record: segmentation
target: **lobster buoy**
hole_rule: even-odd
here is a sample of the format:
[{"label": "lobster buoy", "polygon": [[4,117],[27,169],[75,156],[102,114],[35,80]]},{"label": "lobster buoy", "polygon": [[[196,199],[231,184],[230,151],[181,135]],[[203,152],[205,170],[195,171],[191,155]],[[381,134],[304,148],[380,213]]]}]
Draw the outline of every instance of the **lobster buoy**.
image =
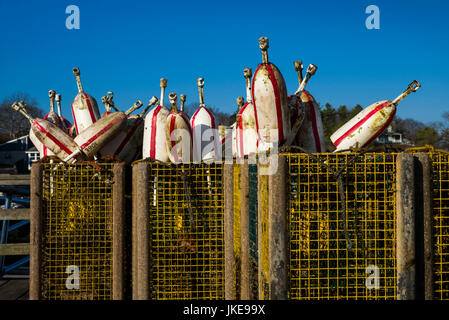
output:
[{"label": "lobster buoy", "polygon": [[[231,135],[231,139],[229,144],[231,145],[232,153],[232,158],[236,158],[238,154],[237,135],[237,126],[238,124],[237,117],[236,115],[236,120],[230,127]],[[237,116],[242,109],[244,104],[244,98],[242,97],[238,97],[237,100],[237,105],[238,107]],[[229,141],[228,138],[227,141]]]},{"label": "lobster buoy", "polygon": [[[326,144],[323,126],[319,106],[311,94],[303,88],[302,92],[297,91],[294,96],[294,99],[301,101],[303,106],[303,117],[302,124],[296,132],[298,132],[295,138],[295,144],[301,147],[306,151],[310,153],[314,153],[327,152]],[[302,83],[302,61],[295,61],[294,65],[297,72],[299,82]],[[304,80],[308,80],[316,71],[317,67],[311,64],[310,64],[307,70],[306,76]],[[298,116],[300,113],[298,108],[298,110]],[[291,130],[297,130],[295,128]]]},{"label": "lobster buoy", "polygon": [[[199,90],[199,101],[200,101],[198,110],[192,115],[190,122],[192,130],[193,146],[193,162],[209,161],[214,159],[218,159],[219,155],[219,150],[218,137],[216,137],[215,126],[215,120],[213,115],[206,107],[204,103],[204,91],[203,93],[204,82],[204,78],[198,78],[197,83]],[[183,105],[183,95],[181,95],[181,101]]]},{"label": "lobster buoy", "polygon": [[[325,148],[324,133],[322,126],[320,111],[318,105],[313,105],[306,97],[310,95],[305,90],[306,85],[312,76],[316,73],[317,67],[312,64],[309,65],[305,77],[302,77],[302,61],[295,61],[295,68],[298,74],[299,86],[298,90],[293,95],[289,96],[289,105],[292,116],[292,127],[290,135],[285,145],[288,146],[292,144],[303,148],[307,152],[313,153],[325,150],[321,148],[320,139],[322,137],[324,146]],[[321,131],[321,135],[317,133]]]},{"label": "lobster buoy", "polygon": [[230,142],[232,139],[232,130],[227,126],[223,125],[219,125],[218,127],[218,131],[220,143],[221,154],[222,158],[227,159],[225,158],[229,157],[232,159],[232,144],[231,146]]},{"label": "lobster buoy", "polygon": [[74,68],[73,71],[74,76],[75,76],[79,92],[72,102],[71,108],[77,135],[78,135],[82,132],[88,127],[97,121],[100,117],[98,106],[96,100],[91,96],[85,93],[83,90],[80,77],[80,72],[79,68]]},{"label": "lobster buoy", "polygon": [[169,98],[172,108],[171,112],[168,114],[166,126],[166,134],[168,153],[170,161],[174,163],[187,163],[191,161],[192,153],[192,135],[190,123],[184,114],[179,112],[177,108],[177,97],[176,93],[170,93]]},{"label": "lobster buoy", "polygon": [[105,109],[106,111],[100,116],[103,117],[111,113],[112,113],[112,107],[116,112],[120,112],[119,111],[115,106],[113,99],[114,96],[113,93],[114,92],[108,91],[106,96],[104,96],[102,97],[102,101],[105,107]]},{"label": "lobster buoy", "polygon": [[165,130],[167,122],[167,117],[169,112],[165,106],[164,108],[164,101],[165,89],[167,85],[167,79],[162,78],[160,81],[161,90],[160,103],[146,115],[144,123],[144,128],[142,152],[143,158],[152,158],[152,159],[164,162],[168,162],[169,160]]},{"label": "lobster buoy", "polygon": [[61,101],[61,94],[56,94],[55,97],[56,103],[57,101],[58,114],[62,124],[62,128],[68,133],[69,133],[70,128],[72,125],[69,121],[62,116]]},{"label": "lobster buoy", "polygon": [[13,104],[12,107],[15,111],[19,112],[23,115],[30,121],[32,130],[36,138],[41,144],[46,146],[57,157],[65,162],[72,163],[84,159],[84,155],[71,137],[59,127],[52,123],[44,119],[37,118],[33,119],[26,111],[26,107],[25,102],[21,101]]},{"label": "lobster buoy", "polygon": [[74,138],[74,140],[88,159],[93,158],[101,148],[107,144],[112,138],[126,126],[126,121],[129,114],[142,106],[142,102],[139,99],[130,109],[125,112],[115,112],[105,116],[92,124]]},{"label": "lobster buoy", "polygon": [[[49,112],[44,116],[44,120],[46,120],[52,123],[58,127],[63,129],[63,124],[58,114],[55,113],[54,108],[54,102],[56,95],[54,90],[49,90],[50,106],[50,112]],[[52,156],[56,155],[38,140],[33,131],[31,127],[30,129],[29,136],[31,141],[32,141],[36,148],[39,152],[41,158],[48,156]]]},{"label": "lobster buoy", "polygon": [[238,113],[236,121],[237,125],[236,134],[236,143],[237,157],[244,157],[253,154],[257,153],[257,147],[259,142],[258,131],[256,120],[256,111],[253,103],[251,102],[253,101],[251,93],[251,82],[252,70],[249,68],[245,68],[243,72],[246,80],[246,84],[247,102],[241,109]]},{"label": "lobster buoy", "polygon": [[128,117],[125,127],[118,132],[99,152],[102,156],[109,155],[117,156],[121,160],[129,164],[137,159],[142,149],[142,143],[144,126],[144,122],[143,118],[147,110],[159,101],[154,95],[150,100],[148,106],[142,111],[140,115],[135,115]]},{"label": "lobster buoy", "polygon": [[360,112],[331,135],[330,139],[336,147],[335,152],[339,152],[348,151],[352,148],[362,148],[366,146],[379,135],[383,132],[383,131],[391,122],[396,112],[397,105],[407,96],[411,93],[417,91],[422,85],[417,81],[415,80],[409,84],[408,88],[395,99],[392,102],[388,100],[379,101],[369,106]]},{"label": "lobster buoy", "polygon": [[267,50],[269,46],[267,37],[261,37],[259,40],[259,46],[262,51],[263,62],[259,65],[254,74],[252,82],[253,103],[256,110],[256,125],[259,131],[258,133],[260,138],[259,147],[259,151],[266,151],[273,147],[273,143],[283,144],[290,132],[290,118],[287,99],[287,91],[284,79],[278,68],[273,64],[268,61],[268,55]]}]

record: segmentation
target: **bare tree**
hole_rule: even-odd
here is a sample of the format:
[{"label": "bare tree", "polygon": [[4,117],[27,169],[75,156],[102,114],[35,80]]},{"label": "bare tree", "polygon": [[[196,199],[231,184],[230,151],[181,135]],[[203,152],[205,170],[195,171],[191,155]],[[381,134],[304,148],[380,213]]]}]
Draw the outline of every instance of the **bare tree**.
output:
[{"label": "bare tree", "polygon": [[5,98],[0,104],[0,132],[5,135],[10,139],[14,139],[21,136],[28,134],[30,128],[30,124],[28,120],[23,116],[11,108],[12,104],[17,101],[24,101],[27,106],[27,112],[33,117],[43,117],[43,111],[38,108],[38,103],[35,99],[31,97],[26,93],[20,92],[12,94],[10,97]]}]

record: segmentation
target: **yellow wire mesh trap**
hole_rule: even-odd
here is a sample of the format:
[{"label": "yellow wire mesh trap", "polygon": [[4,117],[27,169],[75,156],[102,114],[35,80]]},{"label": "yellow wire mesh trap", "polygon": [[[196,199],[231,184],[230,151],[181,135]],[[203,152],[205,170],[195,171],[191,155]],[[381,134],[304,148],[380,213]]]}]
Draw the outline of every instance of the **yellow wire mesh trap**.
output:
[{"label": "yellow wire mesh trap", "polygon": [[150,163],[150,177],[148,183],[149,188],[151,243],[150,247],[152,260],[152,298],[161,300],[166,299],[224,299],[224,250],[222,164],[200,164],[182,165],[174,167],[158,163]]},{"label": "yellow wire mesh trap", "polygon": [[433,238],[434,250],[433,265],[434,279],[433,298],[437,300],[449,300],[449,152],[441,150],[437,150],[430,146],[408,149],[409,152],[413,153],[421,152],[428,153],[432,163],[432,199],[433,221]]},{"label": "yellow wire mesh trap", "polygon": [[[87,164],[66,165],[58,163],[42,163],[43,169],[42,178],[43,190],[42,199],[43,205],[42,220],[41,287],[42,299],[58,300],[71,299],[104,300],[112,298],[112,202],[113,163],[98,164],[100,171]],[[76,275],[74,267],[79,271],[79,288],[72,287],[77,283],[68,278],[72,275]],[[73,285],[68,287],[66,282]]]},{"label": "yellow wire mesh trap", "polygon": [[[317,154],[317,159],[306,154],[286,154],[289,173],[288,200],[289,234],[289,299],[396,299],[396,264],[395,241],[396,237],[395,182],[395,164],[396,154],[372,153],[357,156],[353,161],[354,154]],[[341,175],[346,201],[342,201],[337,180],[329,169],[336,171],[346,166]],[[375,289],[376,284],[368,281],[370,274],[378,270],[380,283]],[[346,215],[342,210],[344,204]]]}]

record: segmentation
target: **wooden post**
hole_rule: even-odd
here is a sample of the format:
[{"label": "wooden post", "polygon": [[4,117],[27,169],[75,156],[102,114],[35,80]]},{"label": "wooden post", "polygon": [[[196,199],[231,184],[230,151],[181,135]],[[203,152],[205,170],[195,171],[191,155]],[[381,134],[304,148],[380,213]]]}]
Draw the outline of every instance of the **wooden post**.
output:
[{"label": "wooden post", "polygon": [[224,203],[224,234],[225,278],[225,300],[233,300],[235,296],[234,287],[234,239],[233,231],[234,227],[233,210],[233,164],[224,163],[223,172]]},{"label": "wooden post", "polygon": [[416,289],[415,276],[416,278],[415,237],[415,178],[414,159],[412,155],[408,153],[402,153],[397,156],[396,165],[397,170],[396,179],[396,193],[397,227],[396,225],[397,233],[397,300],[411,300],[415,299]]},{"label": "wooden post", "polygon": [[433,232],[432,199],[432,164],[429,155],[426,153],[417,153],[415,156],[418,160],[420,162],[422,173],[421,197],[422,201],[422,212],[418,212],[422,217],[421,221],[423,222],[423,240],[422,238],[423,246],[423,254],[422,254],[424,262],[424,300],[433,300]]},{"label": "wooden post", "polygon": [[248,183],[249,173],[248,161],[244,159],[244,161],[241,165],[240,181],[241,189],[241,200],[240,221],[241,229],[240,227],[241,243],[241,293],[240,300],[250,300],[250,279],[249,275],[250,269],[249,237],[249,204],[248,193],[249,187]]},{"label": "wooden post", "polygon": [[114,165],[113,172],[114,176],[113,193],[113,226],[112,224],[113,232],[113,262],[112,266],[113,284],[112,296],[113,300],[124,300],[124,292],[125,260],[124,262],[125,254],[125,227],[124,229],[125,221],[125,163],[118,163]]},{"label": "wooden post", "polygon": [[42,170],[43,172],[42,164],[33,162],[31,170],[30,193],[30,269],[30,274],[29,297],[30,300],[37,300],[41,299],[41,276],[40,272],[41,254],[42,219],[42,198],[43,194],[42,181]]},{"label": "wooden post", "polygon": [[149,189],[150,168],[148,163],[144,162],[139,162],[133,166],[133,186],[132,190],[133,202],[133,232],[135,232],[135,236],[133,236],[133,264],[134,262],[133,270],[135,273],[133,276],[133,299],[142,300],[147,300],[151,299],[152,284],[151,283],[151,253],[150,255],[151,245],[150,214]]},{"label": "wooden post", "polygon": [[[287,185],[287,172],[288,168],[287,164],[286,157],[281,155],[274,155],[270,157],[270,164],[275,171],[269,177],[269,247],[270,300],[286,300],[288,296],[288,267],[287,244]],[[277,170],[275,167],[277,161]],[[277,157],[277,160],[272,158]]]}]

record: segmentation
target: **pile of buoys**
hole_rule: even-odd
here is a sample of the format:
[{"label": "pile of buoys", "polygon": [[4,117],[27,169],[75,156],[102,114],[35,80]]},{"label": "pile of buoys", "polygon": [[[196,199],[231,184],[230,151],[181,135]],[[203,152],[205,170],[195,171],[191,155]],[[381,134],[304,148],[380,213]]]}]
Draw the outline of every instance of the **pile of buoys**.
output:
[{"label": "pile of buoys", "polygon": [[[235,122],[229,127],[216,123],[214,116],[204,102],[204,78],[198,78],[199,106],[190,119],[184,114],[185,94],[180,95],[180,107],[178,108],[178,95],[173,92],[169,94],[170,112],[163,103],[168,79],[160,79],[161,94],[159,100],[153,96],[141,114],[129,115],[143,105],[139,100],[125,112],[119,111],[113,100],[114,94],[110,91],[101,98],[106,110],[101,116],[95,98],[84,92],[78,67],[72,70],[79,90],[71,105],[73,125],[61,115],[61,95],[49,90],[50,110],[43,119],[33,118],[27,113],[25,104],[21,101],[13,103],[12,108],[23,114],[31,122],[30,138],[42,157],[55,156],[67,163],[107,156],[112,156],[129,164],[142,157],[171,163],[204,162],[233,158],[243,158],[267,152],[276,152],[276,148],[296,146],[309,153],[327,152],[319,105],[309,91],[305,90],[307,83],[317,70],[316,65],[310,64],[303,78],[303,61],[295,61],[294,66],[298,76],[299,87],[293,94],[288,95],[287,87],[281,72],[268,58],[269,38],[261,37],[258,43],[262,53],[262,60],[253,75],[251,68],[245,68],[243,72],[246,90],[246,104],[243,97],[237,97],[238,110]],[[364,147],[381,134],[394,117],[397,105],[408,95],[421,87],[415,79],[402,94],[392,101],[385,100],[377,102],[364,109],[352,119],[339,128],[330,138],[336,148],[335,152],[343,152]],[[57,114],[55,110],[55,100],[57,104]]]}]

